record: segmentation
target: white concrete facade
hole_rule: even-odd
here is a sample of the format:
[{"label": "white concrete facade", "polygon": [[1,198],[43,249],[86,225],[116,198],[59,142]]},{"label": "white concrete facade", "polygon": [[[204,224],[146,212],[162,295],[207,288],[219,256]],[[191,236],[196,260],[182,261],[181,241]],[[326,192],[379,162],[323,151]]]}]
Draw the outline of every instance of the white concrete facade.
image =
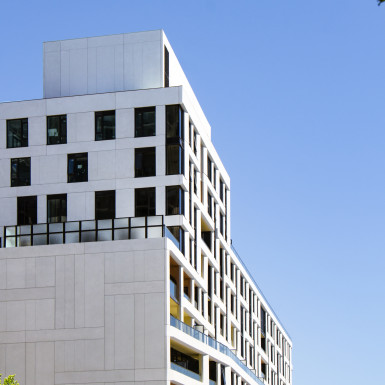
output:
[{"label": "white concrete facade", "polygon": [[[211,141],[211,128],[163,31],[144,32],[44,43],[44,99],[0,104],[0,233],[3,247],[0,251],[0,373],[16,373],[21,384],[177,384],[244,384],[290,385],[292,381],[292,340],[231,246],[230,217],[230,179]],[[87,242],[81,232],[77,241],[69,241],[69,233],[62,233],[59,242],[54,234],[38,235],[42,228],[51,229],[47,205],[48,197],[55,194],[66,195],[65,225],[96,226]],[[134,218],[137,212],[136,191],[143,188],[155,188],[155,210],[147,219],[148,223],[161,218],[162,227],[129,229],[124,239],[116,228],[119,218]],[[101,230],[106,223],[96,217],[96,194],[100,191],[115,191],[114,217],[108,230]],[[68,154],[87,153],[87,181],[68,183]],[[47,119],[51,116],[66,116],[66,141],[61,144],[47,144]],[[155,150],[155,172],[150,176],[138,177],[135,150],[150,147]],[[96,140],[96,114],[101,111],[114,111],[114,138]],[[136,117],[139,109],[149,107],[155,111],[154,136],[139,136],[136,132]],[[37,197],[35,224],[20,223],[18,201],[19,197]],[[23,146],[10,146],[10,133],[20,140],[9,128],[13,119],[27,119],[28,139]],[[29,180],[21,186],[11,186],[19,177],[15,170],[15,160],[29,158]],[[171,106],[178,106],[179,136],[170,138]],[[168,151],[176,142],[179,147],[179,172],[170,172],[173,159]],[[179,207],[168,207],[173,203],[167,195],[168,186],[180,186]],[[178,229],[181,238],[179,243],[166,229]],[[106,232],[112,241],[100,242]],[[166,72],[166,48],[169,55],[169,66]],[[31,246],[9,248],[18,243]]]}]

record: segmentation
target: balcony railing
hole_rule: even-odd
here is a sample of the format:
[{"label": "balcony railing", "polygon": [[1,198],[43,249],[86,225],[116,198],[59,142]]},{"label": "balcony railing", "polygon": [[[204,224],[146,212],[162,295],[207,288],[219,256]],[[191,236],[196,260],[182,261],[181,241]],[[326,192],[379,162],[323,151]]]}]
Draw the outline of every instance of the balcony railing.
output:
[{"label": "balcony railing", "polygon": [[199,374],[192,371],[179,365],[175,363],[171,362],[171,368],[176,371],[192,378],[198,381],[202,380]]},{"label": "balcony railing", "polygon": [[263,382],[257,377],[255,373],[244,364],[229,348],[211,337],[202,333],[177,319],[171,315],[170,318],[170,325],[180,330],[194,338],[200,341],[222,353],[229,357],[254,380],[260,385],[263,385]]},{"label": "balcony railing", "polygon": [[3,246],[7,248],[14,247],[45,245],[78,243],[102,241],[124,240],[131,239],[142,239],[168,237],[181,250],[180,244],[164,224],[164,217],[160,215],[158,216],[121,218],[102,220],[94,220],[74,221],[59,223],[48,223],[18,226],[8,226],[4,227],[4,241]]}]

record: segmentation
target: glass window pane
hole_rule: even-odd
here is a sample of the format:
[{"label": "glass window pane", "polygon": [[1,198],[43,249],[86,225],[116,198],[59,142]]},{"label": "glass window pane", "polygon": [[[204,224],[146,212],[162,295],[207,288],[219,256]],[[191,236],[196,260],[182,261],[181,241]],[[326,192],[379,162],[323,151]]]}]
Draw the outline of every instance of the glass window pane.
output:
[{"label": "glass window pane", "polygon": [[144,188],[142,189],[135,189],[135,217],[150,216],[155,216],[155,188]]},{"label": "glass window pane", "polygon": [[155,124],[156,120],[155,111],[155,107],[147,107],[143,108],[135,108],[135,137],[144,137],[157,135],[156,134]]},{"label": "glass window pane", "polygon": [[19,119],[7,120],[7,148],[26,147],[28,146],[28,119],[24,118],[25,119]]},{"label": "glass window pane", "polygon": [[56,195],[47,195],[47,223],[55,223],[66,222],[67,218],[67,194],[60,194]]},{"label": "glass window pane", "polygon": [[88,153],[81,153],[77,154],[68,154],[68,183],[81,182],[88,181]]},{"label": "glass window pane", "polygon": [[167,145],[166,148],[166,175],[184,174],[184,152],[181,146],[177,145]]},{"label": "glass window pane", "polygon": [[22,225],[37,224],[37,196],[28,196],[26,197],[17,197],[18,225]]},{"label": "glass window pane", "polygon": [[103,111],[99,112],[95,112],[95,141],[104,140],[108,140],[115,139],[115,111]]},{"label": "glass window pane", "polygon": [[47,116],[47,145],[58,144],[63,144],[67,143],[67,138],[66,134],[67,128],[67,124],[66,115],[59,115],[55,116]]},{"label": "glass window pane", "polygon": [[156,175],[156,164],[155,151],[155,147],[150,147],[146,148],[135,148],[135,177],[147,177]]},{"label": "glass window pane", "polygon": [[117,240],[127,240],[128,238],[128,229],[119,229],[114,231],[114,239]]},{"label": "glass window pane", "polygon": [[15,158],[11,160],[11,187],[24,186],[28,186],[31,184],[30,171],[30,158]]},{"label": "glass window pane", "polygon": [[95,219],[101,220],[108,219],[115,219],[115,190],[111,190],[109,191],[99,191],[95,192]]}]

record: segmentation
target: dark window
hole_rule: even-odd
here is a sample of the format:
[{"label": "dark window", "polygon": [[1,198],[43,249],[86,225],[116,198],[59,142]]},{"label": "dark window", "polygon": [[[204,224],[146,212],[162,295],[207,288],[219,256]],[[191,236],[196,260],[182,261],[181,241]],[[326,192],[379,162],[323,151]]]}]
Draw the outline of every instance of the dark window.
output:
[{"label": "dark window", "polygon": [[155,151],[155,147],[150,147],[146,148],[135,148],[135,177],[147,177],[156,175],[156,166]]},{"label": "dark window", "polygon": [[210,158],[208,156],[207,163],[207,176],[210,181],[212,181],[212,162]]},{"label": "dark window", "polygon": [[17,197],[17,223],[20,227],[20,225],[28,225],[37,223],[37,196],[28,196],[24,197]]},{"label": "dark window", "polygon": [[180,105],[166,105],[166,134],[167,142],[171,142],[180,143],[184,138],[184,111]]},{"label": "dark window", "polygon": [[28,118],[7,120],[7,148],[26,147],[28,146],[28,121]]},{"label": "dark window", "polygon": [[108,140],[115,139],[115,111],[103,111],[99,112],[95,112],[95,140],[97,141],[104,140]]},{"label": "dark window", "polygon": [[99,220],[108,219],[115,219],[115,189],[110,191],[99,191],[95,192],[95,219],[101,219]]},{"label": "dark window", "polygon": [[213,215],[213,200],[212,196],[208,191],[207,195],[207,199],[208,213],[210,216],[211,218]]},{"label": "dark window", "polygon": [[167,186],[166,189],[166,215],[184,215],[184,190],[179,186]]},{"label": "dark window", "polygon": [[155,187],[153,188],[147,188],[135,189],[135,217],[150,216],[155,216]]},{"label": "dark window", "polygon": [[78,154],[68,154],[68,183],[79,182],[83,182],[88,181],[88,153],[80,153]]},{"label": "dark window", "polygon": [[183,145],[184,135],[184,112],[180,105],[168,105],[166,108],[166,175],[184,174],[184,149]]},{"label": "dark window", "polygon": [[30,171],[30,158],[28,157],[26,158],[17,158],[11,159],[11,187],[24,186],[28,186],[31,184]]},{"label": "dark window", "polygon": [[225,186],[223,181],[221,179],[220,181],[220,198],[223,203],[224,199],[224,194]]},{"label": "dark window", "polygon": [[60,115],[56,116],[47,116],[47,145],[58,144],[63,144],[67,143],[67,124],[66,115]]},{"label": "dark window", "polygon": [[166,47],[164,47],[164,87],[169,87],[169,53]]},{"label": "dark window", "polygon": [[166,148],[166,175],[184,174],[184,152],[183,148],[179,145],[167,145]]},{"label": "dark window", "polygon": [[67,222],[67,194],[59,194],[55,195],[47,195],[47,223],[52,223]]},{"label": "dark window", "polygon": [[156,120],[155,122],[156,116],[155,107],[147,107],[143,108],[135,108],[135,137],[139,137],[156,136]]}]

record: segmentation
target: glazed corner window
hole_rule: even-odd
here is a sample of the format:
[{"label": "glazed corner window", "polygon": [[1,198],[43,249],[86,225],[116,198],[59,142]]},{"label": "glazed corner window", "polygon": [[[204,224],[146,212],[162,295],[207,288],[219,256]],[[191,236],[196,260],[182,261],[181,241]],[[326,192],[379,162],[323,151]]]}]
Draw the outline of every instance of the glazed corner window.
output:
[{"label": "glazed corner window", "polygon": [[135,217],[151,216],[155,216],[155,187],[151,188],[147,188],[135,189]]},{"label": "glazed corner window", "polygon": [[156,166],[155,151],[155,147],[150,147],[146,148],[135,148],[135,177],[147,177],[156,175]]},{"label": "glazed corner window", "polygon": [[28,158],[17,158],[11,159],[11,187],[24,186],[28,186],[31,184],[30,171],[30,160],[29,156]]},{"label": "glazed corner window", "polygon": [[184,174],[184,111],[180,105],[167,105],[166,108],[166,175]]},{"label": "glazed corner window", "polygon": [[102,111],[98,112],[95,112],[95,140],[97,141],[104,140],[108,140],[115,139],[115,111]]},{"label": "glazed corner window", "polygon": [[66,115],[60,115],[56,116],[47,116],[47,145],[59,144],[63,144],[67,143],[67,122]]},{"label": "glazed corner window", "polygon": [[47,195],[47,223],[58,223],[67,221],[67,194],[58,194],[56,195]]},{"label": "glazed corner window", "polygon": [[135,137],[141,137],[156,136],[156,123],[155,121],[156,117],[155,107],[147,107],[143,108],[135,108]]},{"label": "glazed corner window", "polygon": [[80,182],[84,182],[88,181],[88,153],[79,153],[77,154],[68,154],[68,183]]},{"label": "glazed corner window", "polygon": [[115,219],[115,189],[110,191],[95,191],[95,219],[99,220],[110,219]]},{"label": "glazed corner window", "polygon": [[28,196],[24,197],[17,197],[17,226],[36,224],[37,222],[37,196]]},{"label": "glazed corner window", "polygon": [[184,215],[184,190],[179,186],[167,186],[166,189],[166,215]]},{"label": "glazed corner window", "polygon": [[7,148],[28,147],[28,121],[27,117],[22,119],[7,120],[6,124],[7,126]]}]

